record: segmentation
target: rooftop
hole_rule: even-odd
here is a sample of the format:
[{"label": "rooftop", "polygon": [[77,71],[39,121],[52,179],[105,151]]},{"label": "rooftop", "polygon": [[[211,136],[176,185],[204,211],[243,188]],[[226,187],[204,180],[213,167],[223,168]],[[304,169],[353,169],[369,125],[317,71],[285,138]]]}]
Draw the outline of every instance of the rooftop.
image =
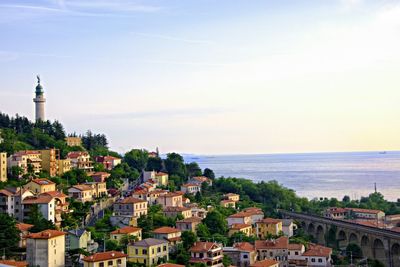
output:
[{"label": "rooftop", "polygon": [[186,218],[178,221],[175,223],[186,223],[201,222],[202,220],[202,219],[198,217],[193,216],[193,217]]},{"label": "rooftop", "polygon": [[25,261],[6,260],[0,260],[0,266],[10,266],[23,267],[28,266],[28,263]]},{"label": "rooftop", "polygon": [[41,232],[36,233],[32,233],[27,236],[27,238],[34,239],[50,239],[56,237],[65,235],[67,233],[60,231],[56,230],[52,230],[48,229]]},{"label": "rooftop", "polygon": [[115,251],[108,251],[106,252],[102,252],[96,253],[90,256],[85,257],[84,256],[83,261],[90,262],[95,262],[108,260],[122,258],[127,257],[128,255],[121,252]]},{"label": "rooftop", "polygon": [[324,257],[329,257],[332,253],[332,249],[327,247],[315,244],[309,244],[308,249],[307,251],[303,253],[303,256],[307,256]]},{"label": "rooftop", "polygon": [[111,234],[128,234],[137,232],[142,230],[142,228],[134,227],[130,226],[126,226],[126,227],[121,228],[111,232]]},{"label": "rooftop", "polygon": [[168,241],[164,240],[156,239],[152,238],[148,238],[146,239],[132,243],[131,245],[133,246],[144,247],[148,247],[157,245],[168,244]]},{"label": "rooftop", "polygon": [[255,245],[256,249],[270,248],[279,249],[288,249],[289,243],[288,237],[284,236],[283,236],[273,240],[257,240],[255,241]]},{"label": "rooftop", "polygon": [[264,259],[266,260],[258,261],[249,266],[252,267],[267,267],[274,266],[278,264],[279,264],[279,262],[275,260],[271,259]]},{"label": "rooftop", "polygon": [[33,227],[35,225],[23,223],[17,223],[16,226],[21,232],[27,231]]},{"label": "rooftop", "polygon": [[164,234],[177,233],[182,231],[180,230],[175,228],[164,226],[166,227],[160,227],[154,230],[153,233],[160,234]]},{"label": "rooftop", "polygon": [[189,251],[192,252],[206,252],[213,249],[217,248],[221,248],[217,243],[213,242],[195,242],[193,246],[191,247]]},{"label": "rooftop", "polygon": [[55,184],[55,183],[45,178],[39,178],[31,180],[33,182],[40,185],[46,185]]},{"label": "rooftop", "polygon": [[278,219],[270,218],[265,218],[261,220],[255,223],[258,223],[256,224],[260,223],[271,224],[275,224],[282,223],[282,220]]},{"label": "rooftop", "polygon": [[140,199],[132,197],[128,197],[126,198],[121,200],[116,203],[119,204],[128,204],[143,203],[147,203],[147,201],[145,200]]}]

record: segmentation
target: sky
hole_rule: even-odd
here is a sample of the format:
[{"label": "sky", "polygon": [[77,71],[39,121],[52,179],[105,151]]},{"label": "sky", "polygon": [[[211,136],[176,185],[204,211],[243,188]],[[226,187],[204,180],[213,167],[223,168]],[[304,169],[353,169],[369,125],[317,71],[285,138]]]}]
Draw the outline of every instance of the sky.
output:
[{"label": "sky", "polygon": [[32,100],[36,83],[36,74],[40,74],[46,97],[46,114],[48,119],[61,121],[68,132],[82,133],[89,129],[107,135],[112,149],[123,153],[133,148],[160,149],[161,153],[173,152],[203,154],[232,154],[287,153],[339,151],[400,150],[400,1],[396,0],[290,0],[184,0],[0,0],[0,111],[34,118],[34,105]]}]

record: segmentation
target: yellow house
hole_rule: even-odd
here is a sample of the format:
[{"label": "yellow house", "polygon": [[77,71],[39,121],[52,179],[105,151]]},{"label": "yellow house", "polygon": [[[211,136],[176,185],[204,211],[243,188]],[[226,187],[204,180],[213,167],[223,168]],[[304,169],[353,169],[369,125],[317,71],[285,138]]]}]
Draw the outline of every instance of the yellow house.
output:
[{"label": "yellow house", "polygon": [[155,178],[159,185],[166,186],[168,186],[169,177],[167,173],[160,172],[156,172],[158,173],[155,173]]},{"label": "yellow house", "polygon": [[231,236],[236,233],[238,232],[242,232],[247,236],[251,236],[252,234],[252,228],[251,224],[242,224],[238,223],[240,224],[233,224],[229,229],[228,235]]},{"label": "yellow house", "polygon": [[82,142],[81,138],[79,137],[66,137],[65,140],[67,144],[67,146],[73,147],[76,146],[81,146]]},{"label": "yellow house", "polygon": [[56,184],[53,182],[47,179],[43,178],[37,178],[39,179],[34,179],[24,185],[24,189],[30,190],[31,191],[36,194],[39,194],[47,192],[56,191]]},{"label": "yellow house", "polygon": [[256,223],[256,234],[258,238],[263,239],[267,238],[269,234],[270,235],[279,235],[280,232],[282,232],[282,220],[278,219],[268,218],[266,218],[257,222]]},{"label": "yellow house", "polygon": [[92,201],[93,199],[93,189],[91,186],[84,184],[78,184],[73,186],[68,189],[68,196],[71,198],[73,198],[78,201],[83,203],[88,201]]},{"label": "yellow house", "polygon": [[128,255],[121,252],[115,251],[108,251],[104,252],[96,253],[90,256],[83,257],[84,267],[126,267],[126,262],[127,256]]},{"label": "yellow house", "polygon": [[180,207],[183,206],[182,197],[183,194],[175,192],[169,192],[169,193],[161,195],[157,198],[157,204],[164,206],[162,207],[176,206]]},{"label": "yellow house", "polygon": [[111,232],[110,235],[110,239],[113,240],[117,241],[119,244],[124,236],[131,236],[136,237],[136,241],[140,241],[142,238],[142,229],[137,227],[127,226],[122,228],[121,228]]},{"label": "yellow house", "polygon": [[68,159],[60,159],[56,161],[57,163],[57,174],[58,176],[62,176],[65,173],[71,170],[71,161]]},{"label": "yellow house", "polygon": [[60,153],[59,149],[49,149],[45,150],[39,150],[39,151],[41,155],[42,162],[42,166],[41,166],[43,170],[48,172],[51,177],[56,176],[57,174],[57,167],[58,169],[57,161],[60,157]]},{"label": "yellow house", "polygon": [[236,202],[233,200],[229,200],[229,199],[227,200],[221,200],[220,204],[222,207],[229,208],[229,207],[234,208],[236,207]]},{"label": "yellow house", "polygon": [[183,207],[178,207],[168,206],[170,207],[165,207],[163,210],[164,215],[167,217],[173,217],[173,218],[179,215],[181,215],[183,218],[184,219],[192,217],[192,212],[191,208]]},{"label": "yellow house", "polygon": [[240,196],[241,195],[232,193],[228,193],[224,195],[224,198],[228,200],[231,200],[236,202],[239,201],[240,197]]},{"label": "yellow house", "polygon": [[175,246],[179,243],[181,243],[181,230],[174,228],[166,226],[162,227],[160,227],[154,230],[153,232],[154,238],[163,240],[167,240],[169,243],[169,249],[170,251],[174,251],[175,250]]},{"label": "yellow house", "polygon": [[1,154],[0,152],[0,181],[2,182],[6,182],[7,180],[7,154],[6,152],[2,152]]},{"label": "yellow house", "polygon": [[93,198],[97,198],[99,197],[106,196],[107,194],[106,182],[86,182],[85,185],[92,187],[92,194]]},{"label": "yellow house", "polygon": [[148,238],[128,245],[128,261],[135,263],[140,263],[146,266],[150,266],[157,265],[167,262],[169,259],[169,254],[168,241],[151,238]]}]

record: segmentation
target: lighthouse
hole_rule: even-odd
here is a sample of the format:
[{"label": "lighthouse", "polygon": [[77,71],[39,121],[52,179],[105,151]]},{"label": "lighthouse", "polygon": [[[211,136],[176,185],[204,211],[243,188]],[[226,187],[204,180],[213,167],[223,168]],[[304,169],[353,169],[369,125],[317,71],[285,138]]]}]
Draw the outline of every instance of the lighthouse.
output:
[{"label": "lighthouse", "polygon": [[38,74],[37,79],[38,85],[36,86],[35,95],[36,96],[33,100],[33,101],[35,104],[35,115],[36,121],[45,121],[45,104],[46,100],[44,97],[44,93],[42,85],[40,83],[40,78]]}]

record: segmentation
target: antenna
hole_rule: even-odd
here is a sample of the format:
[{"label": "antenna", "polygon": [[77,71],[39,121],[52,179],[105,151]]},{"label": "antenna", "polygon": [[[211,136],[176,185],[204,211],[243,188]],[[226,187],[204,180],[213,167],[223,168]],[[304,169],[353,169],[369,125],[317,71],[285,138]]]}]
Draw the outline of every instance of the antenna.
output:
[{"label": "antenna", "polygon": [[375,193],[377,193],[377,186],[375,181],[374,186]]}]

